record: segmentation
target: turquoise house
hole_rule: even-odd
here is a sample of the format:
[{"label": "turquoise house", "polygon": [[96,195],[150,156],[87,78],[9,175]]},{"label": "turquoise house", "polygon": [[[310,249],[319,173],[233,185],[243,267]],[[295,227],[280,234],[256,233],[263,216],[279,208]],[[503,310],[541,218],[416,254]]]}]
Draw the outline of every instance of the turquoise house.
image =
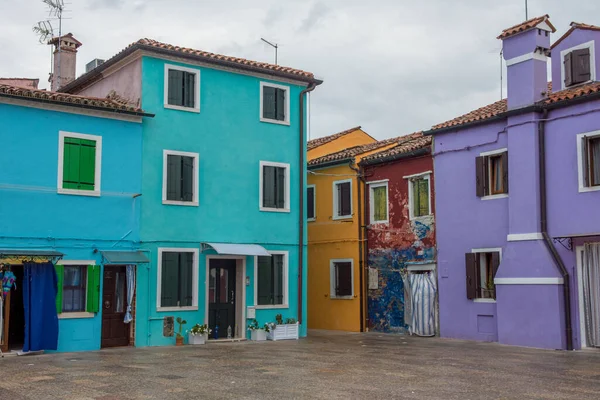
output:
[{"label": "turquoise house", "polygon": [[65,351],[95,350],[108,343],[105,332],[110,331],[113,320],[120,318],[125,344],[133,341],[131,325],[122,323],[128,306],[125,264],[142,265],[147,259],[139,251],[140,200],[142,171],[142,121],[152,115],[115,99],[94,99],[82,96],[61,94],[0,84],[0,138],[3,154],[0,158],[0,274],[5,280],[5,295],[0,297],[0,347],[2,351],[54,350]]},{"label": "turquoise house", "polygon": [[151,262],[137,265],[135,306],[132,312],[136,347],[174,344],[178,317],[187,321],[184,330],[197,323],[208,324],[213,331],[211,338],[247,338],[248,320],[256,318],[261,325],[275,320],[277,314],[300,322],[300,336],[306,335],[306,294],[305,164],[307,116],[307,94],[321,83],[313,74],[300,70],[174,46],[143,38],[62,88],[61,92],[102,98],[111,94],[138,106],[156,116],[142,119],[141,127],[143,139],[141,166],[140,250]]}]

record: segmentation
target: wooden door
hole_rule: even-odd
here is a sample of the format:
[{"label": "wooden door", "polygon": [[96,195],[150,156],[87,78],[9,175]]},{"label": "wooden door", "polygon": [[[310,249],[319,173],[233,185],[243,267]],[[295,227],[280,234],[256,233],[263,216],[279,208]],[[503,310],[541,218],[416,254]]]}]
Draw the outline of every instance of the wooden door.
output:
[{"label": "wooden door", "polygon": [[[0,335],[1,338],[0,343],[0,350],[3,352],[7,352],[9,343],[9,332],[10,310],[11,294],[9,292],[2,302],[2,306],[0,312],[3,312],[2,325],[0,328],[2,331]],[[2,289],[0,286],[0,298],[2,295]]]},{"label": "wooden door", "polygon": [[235,337],[235,318],[236,284],[235,274],[236,272],[236,260],[226,259],[210,259],[209,284],[209,328],[213,330],[212,338],[227,338],[228,327],[231,327],[232,337]]},{"label": "wooden door", "polygon": [[104,271],[102,304],[102,327],[101,348],[110,347],[125,346],[129,345],[130,328],[130,324],[123,323],[127,306],[126,266],[105,266]]}]

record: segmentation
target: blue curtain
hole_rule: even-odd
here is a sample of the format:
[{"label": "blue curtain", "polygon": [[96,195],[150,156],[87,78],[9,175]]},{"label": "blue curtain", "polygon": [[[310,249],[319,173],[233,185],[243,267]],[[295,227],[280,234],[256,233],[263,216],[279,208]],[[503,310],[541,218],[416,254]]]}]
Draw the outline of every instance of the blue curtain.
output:
[{"label": "blue curtain", "polygon": [[23,351],[56,350],[58,343],[58,319],[56,307],[57,283],[57,276],[53,263],[24,263],[23,293],[25,320],[25,334]]}]

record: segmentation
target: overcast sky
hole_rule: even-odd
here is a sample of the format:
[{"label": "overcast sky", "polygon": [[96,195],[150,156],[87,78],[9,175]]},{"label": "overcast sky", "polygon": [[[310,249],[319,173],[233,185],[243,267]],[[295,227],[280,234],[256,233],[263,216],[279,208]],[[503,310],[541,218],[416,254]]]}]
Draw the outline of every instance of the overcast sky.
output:
[{"label": "overcast sky", "polygon": [[[95,58],[109,58],[142,36],[182,46],[273,63],[273,50],[259,40],[263,37],[280,44],[279,64],[311,71],[325,81],[312,95],[311,120],[312,138],[328,135],[359,124],[373,136],[381,139],[421,130],[499,99],[500,93],[499,53],[501,44],[496,38],[502,29],[525,20],[524,0],[185,0],[69,0],[68,11],[62,32],[72,32],[83,44],[78,53],[78,75],[84,71],[85,63]],[[46,89],[50,63],[50,48],[40,44],[32,29],[36,22],[47,18],[47,9],[41,0],[0,0],[0,44],[0,77],[24,77],[41,78],[40,86]],[[571,21],[600,25],[600,0],[529,0],[529,17],[548,13],[557,29],[554,40],[567,30]]]}]

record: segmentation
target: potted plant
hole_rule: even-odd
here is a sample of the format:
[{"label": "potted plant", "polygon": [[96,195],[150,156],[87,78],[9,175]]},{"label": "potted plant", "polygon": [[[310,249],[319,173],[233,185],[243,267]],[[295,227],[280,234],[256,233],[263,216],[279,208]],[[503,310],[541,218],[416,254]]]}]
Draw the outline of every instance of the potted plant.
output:
[{"label": "potted plant", "polygon": [[264,325],[269,327],[267,338],[274,341],[278,340],[295,339],[297,340],[299,337],[299,325],[295,318],[286,318],[285,323],[281,314],[277,314],[276,319],[277,323],[269,323]]},{"label": "potted plant", "polygon": [[176,334],[176,346],[183,346],[184,344],[184,338],[182,334],[182,329],[183,325],[187,324],[187,321],[182,319],[181,317],[177,317],[175,321],[179,324],[179,328],[177,333]]},{"label": "potted plant", "polygon": [[250,331],[251,335],[251,340],[256,341],[265,341],[267,338],[267,334],[270,330],[270,328],[269,324],[265,324],[262,328],[260,327],[259,326],[258,322],[255,318],[250,321],[250,323],[248,326],[248,330]]},{"label": "potted plant", "polygon": [[205,344],[209,334],[213,331],[208,328],[207,324],[201,325],[197,323],[188,331],[188,344]]}]

